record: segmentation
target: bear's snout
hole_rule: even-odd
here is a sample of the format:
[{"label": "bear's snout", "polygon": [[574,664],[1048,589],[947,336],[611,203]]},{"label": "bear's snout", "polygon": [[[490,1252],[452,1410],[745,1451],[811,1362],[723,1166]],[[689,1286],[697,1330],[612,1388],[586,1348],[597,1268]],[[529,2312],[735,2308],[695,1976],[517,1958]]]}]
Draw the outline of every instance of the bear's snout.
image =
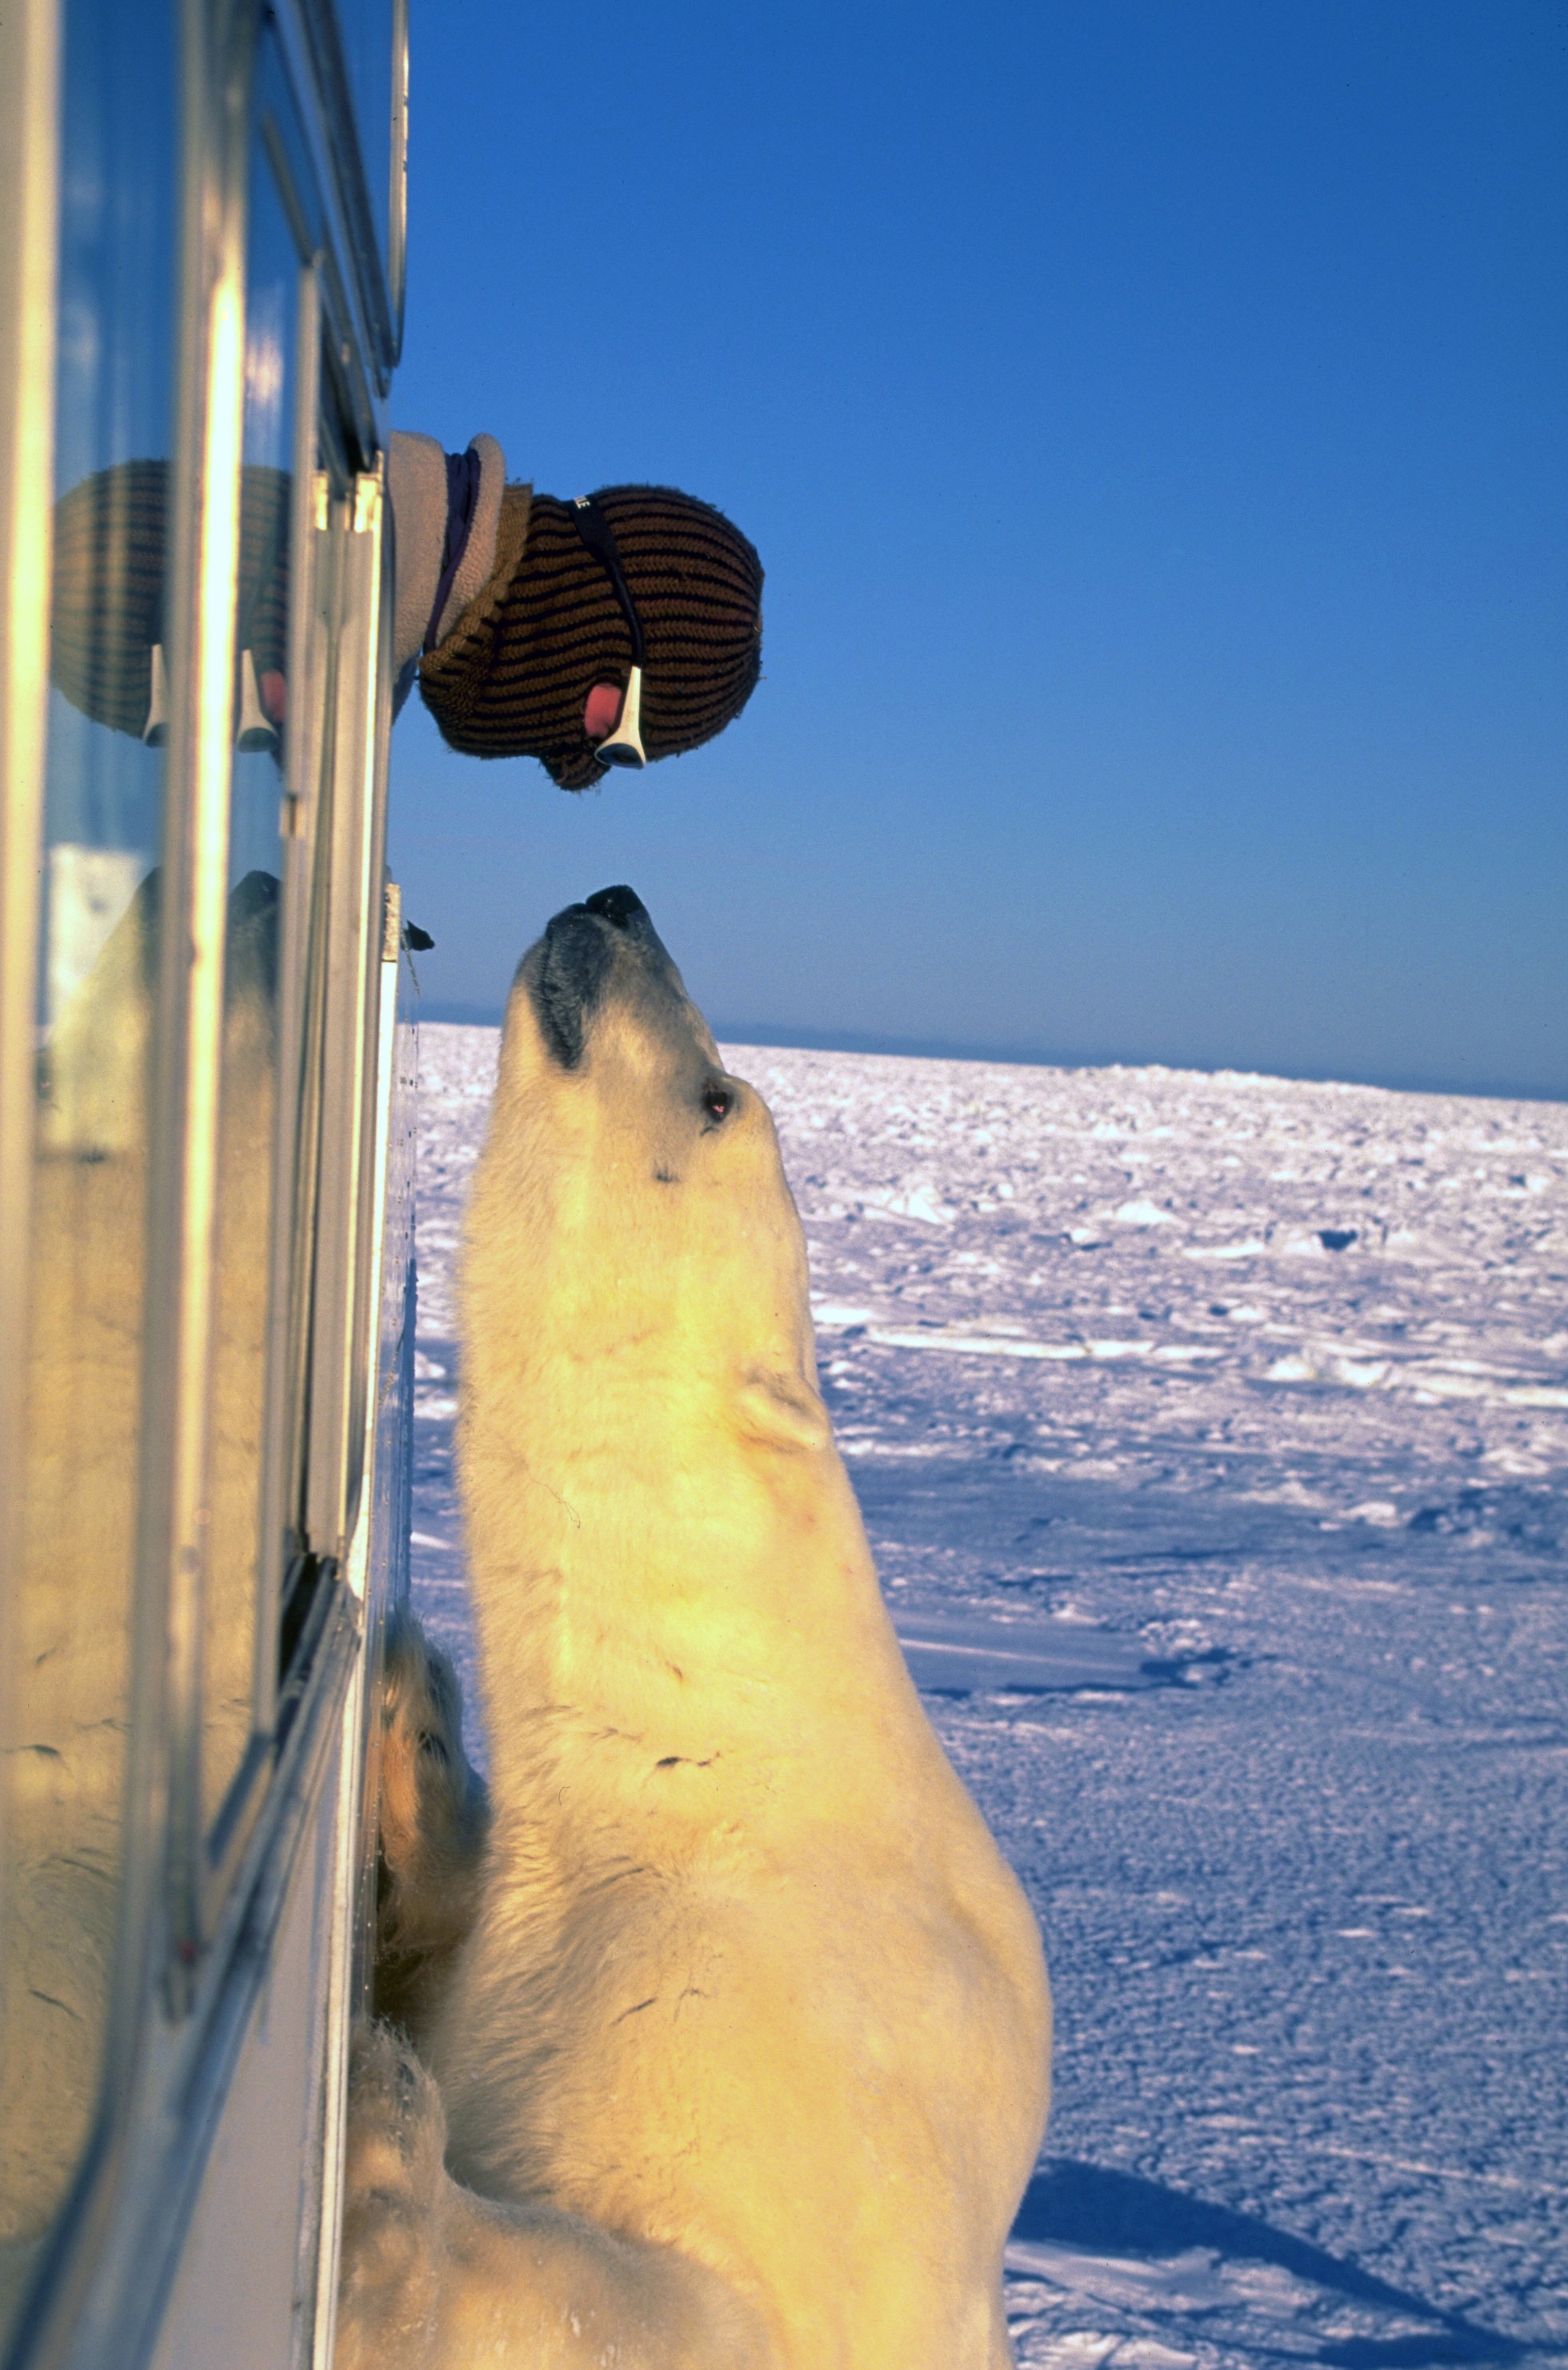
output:
[{"label": "bear's snout", "polygon": [[613,942],[602,922],[577,904],[554,916],[547,926],[532,983],[532,999],[547,1050],[565,1070],[574,1070],[582,1057],[589,1025],[602,995],[613,961]]},{"label": "bear's snout", "polygon": [[557,913],[547,924],[532,980],[532,998],[547,1049],[563,1068],[573,1071],[581,1060],[589,1025],[606,993],[618,947],[636,957],[658,958],[654,969],[667,968],[670,961],[641,900],[628,885],[609,886]]},{"label": "bear's snout", "polygon": [[652,934],[651,921],[646,907],[634,891],[624,883],[605,888],[589,896],[581,909],[572,908],[567,911],[584,910],[601,916],[618,929],[635,935],[645,932]]}]

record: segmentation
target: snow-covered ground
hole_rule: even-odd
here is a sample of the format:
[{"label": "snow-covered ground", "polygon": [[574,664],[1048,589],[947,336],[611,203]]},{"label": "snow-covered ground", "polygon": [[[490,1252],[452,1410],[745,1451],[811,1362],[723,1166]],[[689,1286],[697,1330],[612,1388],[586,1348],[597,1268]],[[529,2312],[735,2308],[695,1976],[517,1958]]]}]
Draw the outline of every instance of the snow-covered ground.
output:
[{"label": "snow-covered ground", "polygon": [[[1058,2004],[1056,2094],[1047,2145],[1009,2253],[1017,2356],[1027,2370],[1330,2364],[1350,2370],[1418,2370],[1434,2364],[1568,2364],[1568,1110],[1145,1069],[1078,1072],[735,1047],[726,1056],[771,1102],[810,1242],[823,1382],[900,1631],[935,1723],[1038,1908]],[[428,1622],[470,1663],[452,1476],[452,1259],[492,1084],[498,1032],[429,1025],[421,1034],[419,1454],[414,1588]]]}]

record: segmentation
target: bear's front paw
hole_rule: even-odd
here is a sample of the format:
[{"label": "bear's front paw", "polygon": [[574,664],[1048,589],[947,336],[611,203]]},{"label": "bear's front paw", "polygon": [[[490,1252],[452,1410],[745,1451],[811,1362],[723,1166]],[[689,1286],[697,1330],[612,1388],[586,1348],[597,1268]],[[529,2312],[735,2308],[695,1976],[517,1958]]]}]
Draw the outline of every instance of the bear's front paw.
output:
[{"label": "bear's front paw", "polygon": [[489,1820],[486,1789],[463,1750],[461,1689],[450,1660],[429,1643],[412,1615],[404,1611],[389,1623],[383,1685],[376,1966],[373,2012],[401,2027],[417,2042],[448,1977],[452,1958],[473,1926],[478,1908]]},{"label": "bear's front paw", "polygon": [[445,2126],[439,2091],[415,2054],[383,2025],[357,2032],[350,2057],[344,2215],[335,2370],[415,2370],[430,2359],[435,2341],[441,2259],[441,2201]]}]

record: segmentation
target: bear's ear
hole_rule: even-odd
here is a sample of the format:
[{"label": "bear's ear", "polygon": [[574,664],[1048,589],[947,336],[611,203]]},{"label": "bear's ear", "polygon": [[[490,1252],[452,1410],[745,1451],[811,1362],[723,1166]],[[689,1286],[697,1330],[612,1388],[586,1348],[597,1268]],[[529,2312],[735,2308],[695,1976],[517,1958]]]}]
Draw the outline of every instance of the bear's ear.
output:
[{"label": "bear's ear", "polygon": [[826,1410],[818,1396],[800,1375],[780,1369],[753,1367],[742,1382],[736,1413],[741,1431],[774,1447],[790,1452],[814,1451],[827,1446],[831,1435]]}]

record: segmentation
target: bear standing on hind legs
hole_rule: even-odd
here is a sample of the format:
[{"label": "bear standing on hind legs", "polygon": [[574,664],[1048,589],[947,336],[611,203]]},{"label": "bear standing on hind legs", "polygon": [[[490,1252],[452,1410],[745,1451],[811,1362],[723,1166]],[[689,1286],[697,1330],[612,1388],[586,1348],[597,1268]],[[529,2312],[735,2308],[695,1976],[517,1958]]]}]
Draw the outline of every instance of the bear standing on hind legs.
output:
[{"label": "bear standing on hind legs", "polygon": [[521,966],[509,1007],[491,1132],[475,1182],[464,1271],[464,1389],[458,1445],[492,1760],[492,1824],[475,1924],[424,2029],[425,2068],[381,2032],[361,2049],[353,2096],[338,2369],[616,2364],[649,2370],[1005,2370],[1001,2251],[1041,2138],[1047,2100],[1050,2006],[1034,1918],[924,1717],[886,1614],[857,1509],[816,1386],[804,1240],[762,1101],[729,1074],[636,897],[615,888],[559,914]]}]

